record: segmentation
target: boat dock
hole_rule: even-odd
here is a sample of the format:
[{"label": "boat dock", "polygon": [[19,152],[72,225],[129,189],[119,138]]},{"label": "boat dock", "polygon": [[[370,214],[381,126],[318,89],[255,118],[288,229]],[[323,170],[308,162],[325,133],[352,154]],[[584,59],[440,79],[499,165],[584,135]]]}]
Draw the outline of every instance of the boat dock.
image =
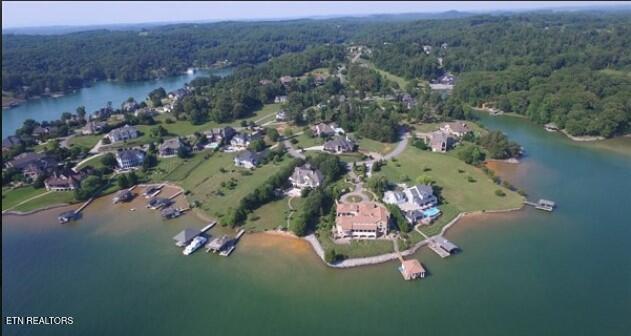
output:
[{"label": "boat dock", "polygon": [[216,225],[216,223],[218,222],[214,221],[210,223],[203,228],[201,229],[201,233],[205,233],[206,232]]},{"label": "boat dock", "polygon": [[445,238],[441,236],[436,236],[430,239],[430,243],[427,245],[442,258],[446,258],[456,252],[459,248],[454,244]]},{"label": "boat dock", "polygon": [[543,199],[539,199],[538,202],[524,201],[525,206],[526,205],[531,206],[539,210],[543,210],[545,211],[552,212],[556,207],[556,206],[555,202],[549,200]]},{"label": "boat dock", "polygon": [[244,228],[243,230],[242,228],[237,234],[235,237],[235,240],[239,240],[245,232]]},{"label": "boat dock", "polygon": [[183,191],[179,190],[181,191],[179,191],[173,195],[168,198],[170,200],[171,200],[180,195],[180,193],[181,195]]},{"label": "boat dock", "polygon": [[163,184],[155,186],[156,185],[153,185],[147,186],[143,194],[145,197],[149,199],[154,197],[158,195],[166,184],[163,183]]}]

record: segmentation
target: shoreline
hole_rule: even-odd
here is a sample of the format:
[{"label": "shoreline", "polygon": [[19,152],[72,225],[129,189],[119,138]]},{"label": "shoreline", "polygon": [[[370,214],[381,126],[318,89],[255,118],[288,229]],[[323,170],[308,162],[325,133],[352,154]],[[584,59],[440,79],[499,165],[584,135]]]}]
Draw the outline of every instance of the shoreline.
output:
[{"label": "shoreline", "polygon": [[[324,254],[325,252],[317,238],[313,233],[301,238],[290,232],[275,230],[267,230],[259,233],[281,236],[303,240],[307,242],[312,248],[314,252],[326,266],[337,269],[348,269],[363,266],[376,265],[399,259],[399,254],[395,252],[372,256],[357,258],[350,258],[334,264],[328,263],[325,259]],[[445,235],[448,230],[463,218],[470,216],[499,213],[505,213],[519,211],[525,207],[522,205],[521,207],[501,210],[480,210],[465,212],[461,212],[442,228],[440,234],[427,238],[416,243],[411,247],[400,252],[400,256],[409,256],[415,254],[421,248],[428,244],[432,238]]]},{"label": "shoreline", "polygon": [[[275,230],[266,230],[258,232],[251,232],[249,233],[274,235],[302,240],[308,243],[311,247],[313,251],[326,266],[337,269],[348,269],[363,266],[376,265],[399,259],[399,254],[404,257],[415,254],[418,250],[428,244],[430,240],[435,237],[445,235],[448,230],[466,216],[471,216],[498,213],[507,213],[521,210],[525,207],[523,205],[515,208],[496,210],[478,210],[466,212],[461,212],[442,228],[439,234],[430,237],[422,240],[416,243],[411,247],[398,253],[394,252],[372,256],[345,259],[337,263],[332,264],[325,260],[325,252],[317,237],[312,233],[304,237],[300,237],[289,231]],[[2,215],[25,216],[52,209],[75,205],[73,204],[63,203],[61,204],[56,204],[33,210],[27,212],[11,211],[2,212]],[[172,187],[184,193],[184,189],[179,185],[166,181],[161,183],[145,183],[137,184],[136,187],[146,187],[150,185],[155,185],[164,184],[164,187]],[[197,208],[193,208],[192,212],[196,218],[205,222],[209,222],[214,220],[199,212]],[[108,194],[99,196],[99,198],[108,196]]]}]

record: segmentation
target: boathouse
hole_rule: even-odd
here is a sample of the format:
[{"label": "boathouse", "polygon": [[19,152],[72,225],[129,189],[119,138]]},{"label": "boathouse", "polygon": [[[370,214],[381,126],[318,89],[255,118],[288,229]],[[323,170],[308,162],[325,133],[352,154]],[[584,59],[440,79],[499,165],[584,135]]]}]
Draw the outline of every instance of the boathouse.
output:
[{"label": "boathouse", "polygon": [[201,231],[197,229],[185,228],[187,229],[185,229],[175,236],[173,238],[176,242],[176,246],[180,247],[184,247],[185,246],[193,239],[201,233]]},{"label": "boathouse", "polygon": [[409,260],[404,260],[399,268],[399,269],[405,280],[411,280],[425,277],[426,273],[425,269],[419,261],[415,259],[411,259]]},{"label": "boathouse", "polygon": [[224,235],[222,236],[214,239],[206,245],[207,249],[207,251],[210,251],[214,253],[220,251],[229,245],[229,244],[232,240],[228,235]]},{"label": "boathouse", "polygon": [[434,241],[438,247],[450,254],[452,254],[458,250],[458,246],[457,246],[445,238],[441,236],[434,238]]}]

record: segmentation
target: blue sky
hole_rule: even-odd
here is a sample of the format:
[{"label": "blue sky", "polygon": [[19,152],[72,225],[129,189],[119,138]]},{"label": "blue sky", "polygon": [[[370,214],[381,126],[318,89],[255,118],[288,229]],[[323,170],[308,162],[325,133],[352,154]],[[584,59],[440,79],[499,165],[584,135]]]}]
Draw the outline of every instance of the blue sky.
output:
[{"label": "blue sky", "polygon": [[437,12],[450,10],[471,11],[512,10],[576,6],[588,6],[598,4],[623,4],[623,1],[596,1],[574,2],[555,1],[541,2],[531,1],[497,2],[488,1],[468,2],[461,1],[449,2],[326,2],[232,2],[228,1],[220,2],[82,2],[59,1],[55,2],[34,1],[30,2],[12,1],[2,1],[2,28],[27,27],[37,27],[57,25],[93,25],[131,23],[250,19],[268,19],[336,15],[342,14],[357,15],[388,13]]}]

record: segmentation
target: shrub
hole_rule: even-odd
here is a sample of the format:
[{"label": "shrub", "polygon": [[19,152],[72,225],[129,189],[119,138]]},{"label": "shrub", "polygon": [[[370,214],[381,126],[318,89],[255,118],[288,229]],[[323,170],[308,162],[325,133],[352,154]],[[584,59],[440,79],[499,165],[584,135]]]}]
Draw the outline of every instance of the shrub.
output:
[{"label": "shrub", "polygon": [[503,190],[498,189],[495,191],[495,195],[500,197],[504,197],[506,195],[505,192],[501,191]]}]

